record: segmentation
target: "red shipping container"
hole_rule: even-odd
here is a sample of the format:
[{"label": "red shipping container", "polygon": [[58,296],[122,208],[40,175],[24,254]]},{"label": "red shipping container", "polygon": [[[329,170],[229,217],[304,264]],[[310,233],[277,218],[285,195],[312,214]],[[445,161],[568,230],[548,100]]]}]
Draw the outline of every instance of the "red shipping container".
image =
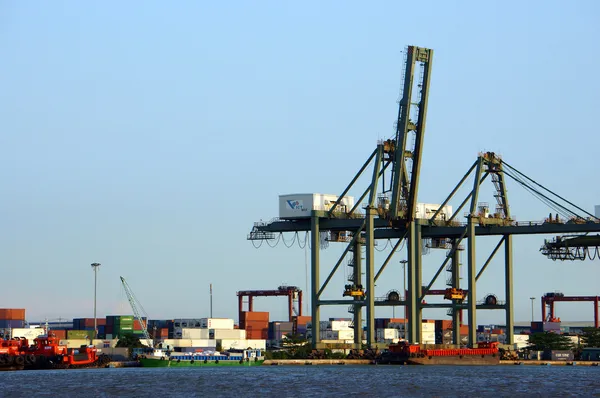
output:
[{"label": "red shipping container", "polygon": [[160,331],[160,337],[167,338],[169,334],[169,329],[167,328],[162,328]]},{"label": "red shipping container", "polygon": [[143,330],[141,323],[136,319],[135,318],[133,325],[133,330],[137,330],[138,331]]},{"label": "red shipping container", "polygon": [[50,333],[52,333],[58,338],[63,340],[67,338],[66,333],[67,332],[66,330],[52,329],[51,328]]}]

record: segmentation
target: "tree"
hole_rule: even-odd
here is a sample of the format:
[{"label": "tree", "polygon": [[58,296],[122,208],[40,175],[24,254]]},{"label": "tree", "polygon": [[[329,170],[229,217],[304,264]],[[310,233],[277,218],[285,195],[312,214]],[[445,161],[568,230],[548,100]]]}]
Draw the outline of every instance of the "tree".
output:
[{"label": "tree", "polygon": [[134,336],[136,335],[130,334],[124,334],[126,335],[121,336],[118,341],[116,345],[116,347],[122,347],[131,349],[134,348],[141,348],[145,347],[140,341],[139,337]]},{"label": "tree", "polygon": [[529,345],[527,349],[535,351],[554,350],[569,350],[573,348],[573,344],[571,340],[568,336],[563,335],[550,332],[542,332],[530,335],[529,340]]},{"label": "tree", "polygon": [[584,328],[581,336],[581,340],[582,344],[588,347],[600,347],[600,329],[594,328]]}]

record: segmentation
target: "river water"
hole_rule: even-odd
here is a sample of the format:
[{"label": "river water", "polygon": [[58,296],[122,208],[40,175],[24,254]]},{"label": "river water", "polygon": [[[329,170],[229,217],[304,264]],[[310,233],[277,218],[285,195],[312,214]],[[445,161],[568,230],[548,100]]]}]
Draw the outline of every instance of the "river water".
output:
[{"label": "river water", "polygon": [[530,366],[467,366],[463,367],[439,366],[292,366],[234,367],[181,369],[138,368],[0,372],[0,397],[7,397],[193,397],[252,397],[256,396],[289,397],[503,397],[552,397],[567,396],[600,397],[600,367]]}]

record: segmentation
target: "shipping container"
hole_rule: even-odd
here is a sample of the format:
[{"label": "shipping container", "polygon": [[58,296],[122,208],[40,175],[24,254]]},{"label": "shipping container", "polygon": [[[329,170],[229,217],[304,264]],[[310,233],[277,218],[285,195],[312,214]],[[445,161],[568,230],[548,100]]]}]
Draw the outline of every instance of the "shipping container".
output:
[{"label": "shipping container", "polygon": [[66,339],[67,337],[67,332],[66,330],[52,329],[51,328],[50,333],[53,333],[55,336],[56,337],[60,339]]},{"label": "shipping container", "polygon": [[25,338],[32,344],[34,339],[41,335],[45,335],[45,329],[41,328],[14,328],[11,332],[11,337],[14,338],[16,337]]},{"label": "shipping container", "polygon": [[298,325],[306,325],[310,320],[311,322],[312,318],[311,316],[293,316],[292,318],[293,322],[297,324]]},{"label": "shipping container", "polygon": [[209,329],[209,338],[218,340],[222,339],[245,340],[247,337],[246,330],[240,329]]},{"label": "shipping container", "polygon": [[209,333],[209,329],[191,328],[184,328],[180,329],[176,329],[173,334],[176,335],[180,338],[187,339],[210,339]]},{"label": "shipping container", "polygon": [[269,322],[269,312],[263,312],[251,311],[253,312],[247,311],[245,311],[241,313],[240,326],[243,322],[247,321],[258,320],[265,321]]},{"label": "shipping container", "polygon": [[95,332],[92,330],[93,331],[83,330],[70,330],[68,331],[67,332],[67,339],[71,340],[72,339],[86,339],[86,337],[91,340],[94,336]]},{"label": "shipping container", "polygon": [[351,327],[352,322],[348,320],[333,320],[335,321],[330,321],[327,326],[328,329],[335,330],[347,330],[352,329],[352,325]]},{"label": "shipping container", "polygon": [[[279,196],[279,218],[286,219],[305,218],[310,217],[312,210],[329,211],[338,199],[338,195],[313,193],[305,193],[303,194],[291,194]],[[343,212],[349,211],[354,205],[354,198],[350,196],[345,196],[336,207],[336,211]]]},{"label": "shipping container", "polygon": [[21,320],[7,320],[3,319],[1,320],[0,321],[0,329],[6,329],[23,328],[25,325],[25,321]]},{"label": "shipping container", "polygon": [[[73,329],[78,330],[80,330],[93,329],[95,325],[94,320],[94,318],[76,318],[74,319],[73,320]],[[101,325],[106,325],[106,319],[104,318],[97,318],[96,321],[96,325],[100,326]]]},{"label": "shipping container", "polygon": [[386,339],[395,339],[399,338],[399,331],[398,329],[390,328],[385,328],[383,329],[376,329],[376,333],[377,341],[380,341]]},{"label": "shipping container", "polygon": [[15,309],[3,308],[5,309],[0,309],[0,319],[3,320],[19,320],[23,321],[26,319],[25,316],[25,309]]},{"label": "shipping container", "polygon": [[542,358],[543,360],[560,361],[571,361],[574,359],[574,355],[573,351],[569,350],[545,350],[543,353]]},{"label": "shipping container", "polygon": [[211,329],[227,329],[234,330],[234,323],[233,319],[223,318],[201,318],[200,323],[200,328]]}]

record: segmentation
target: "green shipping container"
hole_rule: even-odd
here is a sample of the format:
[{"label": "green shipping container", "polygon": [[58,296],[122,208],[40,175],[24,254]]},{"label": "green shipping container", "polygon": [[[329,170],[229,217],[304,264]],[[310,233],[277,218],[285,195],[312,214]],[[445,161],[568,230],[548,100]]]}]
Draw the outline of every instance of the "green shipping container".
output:
[{"label": "green shipping container", "polygon": [[92,330],[68,330],[67,333],[67,339],[87,339],[85,338],[92,339],[93,337],[95,332]]}]

